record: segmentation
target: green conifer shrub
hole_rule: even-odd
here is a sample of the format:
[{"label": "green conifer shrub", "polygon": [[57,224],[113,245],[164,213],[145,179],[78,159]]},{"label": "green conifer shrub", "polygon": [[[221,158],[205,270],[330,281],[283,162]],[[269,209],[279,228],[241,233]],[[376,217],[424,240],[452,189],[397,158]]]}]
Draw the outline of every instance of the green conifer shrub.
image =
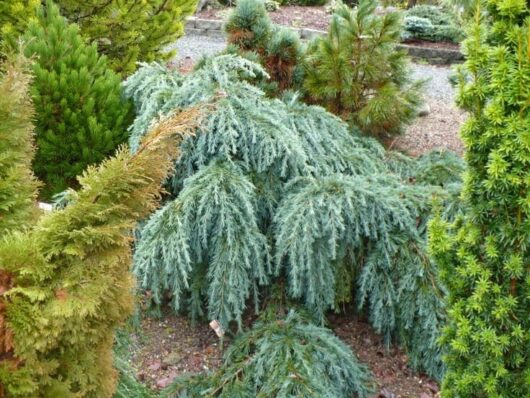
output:
[{"label": "green conifer shrub", "polygon": [[122,75],[128,75],[136,70],[136,63],[140,61],[147,62],[164,59],[169,59],[174,56],[174,52],[166,51],[165,47],[174,42],[184,33],[184,18],[193,13],[198,0],[151,0],[147,1],[131,0],[56,0],[63,14],[69,21],[80,25],[81,33],[92,43],[97,43],[98,51],[109,58],[109,66]]},{"label": "green conifer shrub", "polygon": [[69,190],[70,203],[63,210],[56,210],[42,217],[35,227],[23,233],[3,235],[0,244],[0,257],[1,273],[10,275],[10,284],[2,289],[0,318],[0,382],[6,397],[90,397],[99,398],[112,397],[116,387],[116,373],[113,367],[112,349],[115,329],[130,315],[133,306],[130,244],[132,230],[137,219],[147,216],[155,207],[160,195],[160,187],[178,154],[178,143],[199,118],[199,111],[195,108],[167,118],[148,133],[133,156],[125,146],[116,155],[96,167],[89,167],[79,179],[81,187],[79,191]]},{"label": "green conifer shrub", "polygon": [[34,77],[31,87],[31,91],[36,111],[36,142],[38,148],[34,164],[35,173],[46,185],[42,193],[43,198],[49,198],[54,194],[76,185],[76,177],[89,165],[97,163],[113,152],[117,146],[127,139],[126,126],[130,118],[131,107],[122,95],[120,78],[108,68],[105,57],[98,55],[95,45],[87,45],[81,36],[76,25],[68,24],[60,14],[58,8],[50,1],[38,11],[38,20],[31,23],[24,37],[27,44],[25,51],[26,55],[35,58],[33,70]]},{"label": "green conifer shrub", "polygon": [[[135,151],[139,140],[157,116],[217,98],[215,109],[203,120],[194,137],[186,138],[173,176],[167,181],[168,196],[163,207],[153,214],[141,228],[136,246],[134,270],[142,287],[148,290],[155,306],[164,304],[168,296],[175,311],[188,311],[194,319],[205,316],[217,320],[226,328],[233,324],[241,328],[243,315],[251,303],[259,311],[260,299],[270,299],[272,285],[283,286],[280,294],[305,305],[321,323],[328,309],[338,310],[342,302],[355,300],[357,306],[387,338],[404,342],[415,365],[439,377],[442,371],[436,339],[444,317],[443,292],[436,269],[425,255],[425,225],[432,197],[452,203],[459,188],[450,191],[445,187],[457,183],[462,164],[449,155],[428,156],[418,162],[401,155],[387,153],[377,141],[362,135],[322,108],[301,103],[294,94],[273,100],[248,81],[267,73],[259,65],[230,54],[207,59],[191,74],[185,76],[155,64],[145,65],[125,82],[126,94],[135,100],[138,116],[132,126],[130,142]],[[434,183],[428,179],[436,174],[441,177]],[[430,168],[433,173],[422,174],[424,168]]]},{"label": "green conifer shrub", "polygon": [[264,2],[260,0],[242,0],[237,2],[237,5],[229,16],[225,28],[229,45],[228,52],[241,55],[261,64],[268,73],[267,77],[260,75],[260,80],[264,89],[269,93],[276,94],[285,90],[300,87],[302,80],[302,72],[301,61],[303,50],[299,36],[290,29],[273,24],[268,15]]},{"label": "green conifer shrub", "polygon": [[365,367],[359,364],[349,348],[327,329],[313,325],[291,310],[284,319],[257,322],[250,331],[242,334],[234,341],[225,354],[225,364],[215,373],[177,379],[162,395],[167,398],[208,396],[221,398],[242,397],[285,398],[291,397],[310,398],[364,398],[368,397],[372,386],[369,373]]},{"label": "green conifer shrub", "polygon": [[420,90],[422,82],[411,82],[407,55],[395,48],[401,37],[401,16],[397,13],[387,13],[381,16],[375,13],[377,2],[373,0],[362,0],[354,11],[344,5],[339,6],[333,14],[327,35],[311,42],[304,57],[305,65],[304,88],[310,101],[325,106],[328,110],[359,127],[364,133],[374,136],[394,135],[400,133],[405,125],[411,122],[416,115],[417,108],[421,101]]},{"label": "green conifer shrub", "polygon": [[530,397],[530,292],[529,207],[528,194],[530,153],[529,126],[530,116],[527,107],[530,54],[528,7],[526,2],[495,1],[488,2],[487,15],[479,7],[470,26],[464,49],[467,59],[460,71],[458,104],[469,112],[469,118],[461,130],[467,166],[463,189],[464,213],[452,224],[437,217],[430,225],[430,245],[449,291],[448,302],[448,324],[444,331],[442,341],[447,352],[445,359],[447,368],[442,387],[442,397],[447,398],[511,397]]},{"label": "green conifer shrub", "polygon": [[33,136],[33,123],[34,111],[29,92],[29,86],[31,82],[28,60],[20,55],[10,57],[0,69],[6,71],[0,74],[0,127],[0,235],[18,229],[29,226],[36,215],[36,195],[39,184],[31,171],[31,163],[34,155]]}]

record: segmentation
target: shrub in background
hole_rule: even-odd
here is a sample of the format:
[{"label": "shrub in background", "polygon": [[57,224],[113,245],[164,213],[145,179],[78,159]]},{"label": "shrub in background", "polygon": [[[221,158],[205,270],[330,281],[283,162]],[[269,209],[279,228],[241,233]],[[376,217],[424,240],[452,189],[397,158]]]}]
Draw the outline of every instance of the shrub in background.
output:
[{"label": "shrub in background", "polygon": [[227,40],[230,45],[228,52],[235,53],[260,63],[268,73],[268,77],[259,76],[262,87],[269,93],[276,94],[287,89],[292,89],[300,86],[302,77],[300,64],[303,51],[299,36],[290,29],[276,25],[272,23],[262,0],[240,0],[228,18],[225,28],[227,35]]},{"label": "shrub in background", "polygon": [[420,5],[409,9],[406,13],[404,21],[404,26],[403,39],[407,40],[414,39],[419,39],[437,42],[444,41],[458,43],[462,40],[463,36],[462,28],[458,22],[458,18],[452,13],[440,7],[429,5]]},{"label": "shrub in background", "polygon": [[[305,105],[292,96],[271,100],[247,80],[266,73],[258,65],[230,54],[205,60],[195,72],[184,76],[156,65],[145,65],[125,83],[126,91],[135,101],[138,114],[132,129],[131,144],[133,148],[156,116],[218,98],[215,108],[199,127],[196,136],[185,140],[175,174],[168,182],[167,189],[170,193],[164,206],[150,217],[140,231],[135,254],[135,271],[143,288],[149,290],[154,304],[161,305],[169,295],[174,310],[186,310],[196,319],[204,315],[217,320],[226,328],[233,323],[241,327],[243,315],[251,301],[259,311],[259,298],[271,298],[271,284],[281,285],[280,294],[305,305],[322,322],[326,311],[354,299],[360,311],[365,311],[379,332],[405,343],[416,366],[439,376],[441,371],[438,348],[435,343],[444,314],[442,299],[444,289],[438,282],[436,269],[425,255],[425,221],[429,214],[431,196],[449,199],[444,180],[434,184],[425,182],[414,160],[401,156],[388,156],[379,143],[349,130],[342,121],[319,107]],[[423,161],[442,177],[443,164],[457,173],[462,169],[442,156]]]},{"label": "shrub in background", "polygon": [[137,219],[145,216],[155,208],[161,185],[178,153],[178,143],[182,136],[197,120],[198,110],[190,109],[178,115],[168,118],[151,130],[134,156],[125,148],[96,168],[91,166],[80,178],[80,191],[69,191],[70,203],[64,208],[42,217],[35,227],[23,233],[2,236],[0,243],[0,275],[8,275],[10,280],[0,300],[0,383],[7,397],[112,397],[116,387],[116,373],[113,368],[112,350],[115,330],[133,310],[133,279],[130,273],[130,237]]},{"label": "shrub in background", "polygon": [[31,163],[34,155],[33,138],[33,127],[34,110],[28,90],[31,82],[29,71],[29,61],[20,55],[9,57],[5,64],[1,66],[0,70],[6,70],[0,76],[0,129],[0,235],[29,226],[37,212],[36,205],[36,193],[39,184],[31,171]]},{"label": "shrub in background", "polygon": [[177,379],[162,395],[167,398],[208,396],[223,397],[245,397],[286,398],[290,397],[311,398],[317,397],[326,398],[367,398],[371,390],[370,374],[367,369],[359,363],[348,347],[327,329],[313,325],[291,310],[284,319],[257,322],[251,330],[239,336],[226,352],[224,365],[214,373]]},{"label": "shrub in background", "polygon": [[447,351],[445,358],[447,369],[442,388],[443,398],[459,398],[501,397],[510,398],[530,396],[530,279],[529,219],[530,112],[528,108],[530,65],[529,9],[526,2],[508,2],[494,0],[488,3],[487,15],[479,8],[469,28],[469,35],[463,45],[467,59],[460,71],[458,102],[471,115],[460,132],[466,149],[465,157],[467,166],[463,190],[464,214],[451,224],[435,218],[430,227],[430,244],[448,288],[449,319],[442,340]]},{"label": "shrub in background", "polygon": [[185,17],[193,13],[198,0],[151,0],[147,1],[125,0],[57,0],[62,14],[71,22],[77,23],[80,27],[81,33],[93,43],[97,43],[98,51],[108,57],[110,67],[121,74],[126,75],[132,73],[136,68],[136,62],[169,59],[174,56],[174,53],[166,51],[166,47],[176,41],[183,33],[183,24]]},{"label": "shrub in background", "polygon": [[325,37],[316,38],[309,46],[304,58],[305,62],[305,73],[304,88],[310,101],[323,105],[331,112],[356,125],[365,133],[374,136],[394,135],[402,132],[404,126],[415,118],[420,101],[421,82],[411,82],[407,54],[395,48],[401,37],[401,19],[398,13],[388,13],[382,16],[375,14],[376,0],[362,0],[354,11],[344,5],[339,7],[333,15],[328,33]]},{"label": "shrub in background", "polygon": [[36,113],[36,142],[38,148],[34,164],[35,173],[46,184],[42,192],[43,198],[49,198],[54,194],[77,185],[76,178],[88,165],[97,163],[113,152],[119,144],[124,142],[127,137],[126,127],[131,113],[131,108],[128,102],[123,98],[120,79],[107,65],[106,57],[98,55],[95,45],[87,45],[82,37],[76,25],[68,24],[54,4],[48,1],[45,7],[41,8],[38,14],[38,20],[31,22],[28,30],[24,37],[27,44],[25,50],[26,56],[35,57],[33,69],[34,78],[31,85],[31,91]]},{"label": "shrub in background", "polygon": [[17,48],[17,40],[20,35],[23,34],[28,25],[36,16],[37,10],[41,2],[40,0],[2,0],[0,3],[0,59],[9,52]]}]

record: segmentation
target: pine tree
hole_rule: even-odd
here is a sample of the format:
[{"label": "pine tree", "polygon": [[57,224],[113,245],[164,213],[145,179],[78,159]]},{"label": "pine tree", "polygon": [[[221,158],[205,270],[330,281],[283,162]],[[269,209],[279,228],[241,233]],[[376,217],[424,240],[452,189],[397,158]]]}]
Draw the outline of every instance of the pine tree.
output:
[{"label": "pine tree", "polygon": [[3,273],[10,275],[11,279],[7,291],[2,291],[0,317],[0,383],[7,397],[112,397],[116,386],[116,373],[113,368],[112,350],[115,328],[121,324],[132,311],[133,278],[130,272],[130,248],[131,234],[137,219],[144,217],[154,209],[160,196],[160,187],[178,154],[178,144],[200,118],[199,109],[193,108],[164,119],[147,134],[133,156],[127,148],[122,148],[117,154],[97,167],[89,167],[80,178],[81,190],[68,192],[70,202],[63,210],[56,210],[41,218],[35,227],[27,232],[3,236],[0,242],[0,262]]},{"label": "pine tree", "polygon": [[130,105],[122,97],[120,78],[107,67],[106,58],[98,55],[96,47],[87,45],[82,38],[76,25],[70,25],[60,15],[57,7],[49,0],[45,7],[41,8],[38,14],[38,21],[31,23],[25,38],[27,45],[25,52],[27,56],[36,58],[33,69],[34,77],[31,87],[31,91],[36,110],[36,140],[38,149],[34,165],[35,172],[46,185],[41,195],[46,198],[67,188],[77,186],[76,177],[89,165],[99,162],[106,156],[113,153],[117,145],[127,140],[126,127],[130,113]]},{"label": "pine tree", "polygon": [[10,57],[0,69],[5,70],[0,76],[0,135],[0,235],[16,229],[20,229],[28,226],[36,215],[36,195],[38,183],[31,171],[31,162],[34,154],[33,139],[33,123],[34,111],[28,91],[31,80],[29,72],[29,61],[20,55]]},{"label": "pine tree", "polygon": [[203,316],[218,320],[226,329],[232,325],[242,328],[242,316],[252,303],[259,313],[261,299],[270,302],[272,285],[283,286],[279,295],[304,305],[319,322],[324,322],[326,311],[340,308],[340,303],[355,300],[358,310],[366,313],[378,330],[386,335],[388,341],[400,341],[408,348],[414,365],[439,377],[442,371],[436,339],[445,316],[442,297],[444,292],[436,268],[425,255],[425,223],[430,214],[432,197],[451,205],[458,192],[458,175],[463,168],[457,158],[442,154],[426,156],[417,162],[402,155],[387,153],[379,143],[362,135],[322,108],[301,103],[295,95],[273,100],[248,82],[267,73],[259,65],[232,55],[222,55],[204,60],[197,70],[185,76],[157,65],[145,65],[125,83],[126,94],[135,100],[138,116],[133,124],[130,139],[133,151],[149,126],[158,116],[216,99],[216,104],[193,136],[186,139],[173,176],[167,182],[168,197],[162,208],[153,214],[140,229],[135,254],[134,270],[142,287],[149,290],[154,306],[165,304],[168,295],[175,310],[189,312],[195,320]]},{"label": "pine tree", "polygon": [[272,23],[262,0],[240,0],[228,18],[225,28],[229,45],[228,52],[243,56],[261,64],[268,73],[268,78],[260,75],[260,81],[263,88],[271,94],[277,94],[285,90],[301,87],[302,77],[302,71],[301,63],[303,48],[299,37],[293,30]]},{"label": "pine tree", "polygon": [[37,10],[40,4],[40,0],[3,0],[0,3],[0,58],[1,58],[11,51],[15,50],[17,46],[18,37],[23,34],[29,23],[36,18]]},{"label": "pine tree", "polygon": [[378,3],[374,0],[361,0],[355,11],[342,4],[333,14],[327,36],[317,38],[309,44],[305,57],[305,71],[304,88],[310,101],[323,105],[330,111],[359,127],[364,133],[375,136],[393,135],[402,132],[404,126],[414,119],[420,100],[420,90],[422,82],[411,82],[406,53],[395,48],[401,38],[401,19],[398,13],[385,13],[382,17],[374,12]]},{"label": "pine tree", "polygon": [[313,325],[295,312],[291,310],[284,319],[257,322],[250,331],[239,336],[226,352],[224,365],[215,373],[177,379],[162,395],[168,398],[206,396],[224,398],[248,397],[281,398],[295,397],[306,398],[367,398],[372,389],[370,375],[366,368],[359,364],[349,348],[327,329]]},{"label": "pine tree", "polygon": [[140,61],[147,62],[163,59],[169,59],[175,54],[164,49],[184,33],[183,26],[184,18],[194,12],[197,0],[152,0],[148,1],[132,0],[56,0],[63,14],[69,21],[77,23],[80,27],[82,34],[89,39],[91,43],[96,43],[100,52],[109,58],[109,66],[122,75],[128,75],[136,70],[136,63]]},{"label": "pine tree", "polygon": [[442,388],[442,397],[447,398],[501,397],[510,398],[530,396],[530,319],[527,314],[530,307],[529,238],[528,173],[530,158],[529,124],[530,116],[527,108],[529,68],[530,64],[529,9],[526,2],[507,2],[494,0],[488,3],[487,14],[478,7],[463,48],[467,59],[460,73],[458,104],[471,114],[461,131],[466,151],[467,172],[464,179],[463,196],[464,214],[451,224],[437,218],[430,225],[430,244],[448,288],[449,319],[442,340],[447,352],[445,359],[447,369]]}]

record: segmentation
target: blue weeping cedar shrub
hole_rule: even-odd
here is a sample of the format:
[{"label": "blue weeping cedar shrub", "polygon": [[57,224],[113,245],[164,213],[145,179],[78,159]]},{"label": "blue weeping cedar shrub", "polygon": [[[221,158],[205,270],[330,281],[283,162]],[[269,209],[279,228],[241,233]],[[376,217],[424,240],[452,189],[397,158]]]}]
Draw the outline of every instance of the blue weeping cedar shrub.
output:
[{"label": "blue weeping cedar shrub", "polygon": [[[358,363],[348,347],[327,329],[313,324],[294,311],[290,311],[284,319],[261,320],[256,323],[251,330],[240,335],[227,350],[224,363],[218,371],[208,374],[182,377],[176,380],[161,395],[166,398],[180,398],[206,396],[224,398],[272,397],[279,398],[299,397],[304,398],[316,397],[325,398],[364,398],[370,395],[373,386],[366,368]],[[286,355],[291,359],[286,361]]]},{"label": "blue weeping cedar shrub", "polygon": [[455,156],[441,151],[416,160],[385,150],[377,141],[350,130],[346,124],[320,107],[305,105],[289,92],[282,99],[272,99],[248,82],[266,73],[259,65],[233,55],[222,55],[203,60],[194,72],[184,76],[155,64],[145,65],[125,82],[125,93],[135,101],[138,115],[131,128],[131,146],[134,150],[149,127],[161,115],[215,99],[215,107],[196,130],[195,135],[183,141],[173,176],[166,181],[167,196],[165,204],[147,220],[139,232],[134,259],[134,270],[142,287],[150,292],[155,309],[169,297],[175,311],[188,311],[194,320],[203,316],[218,320],[226,329],[233,321],[241,330],[243,314],[251,303],[259,313],[260,302],[270,297],[273,285],[286,286],[280,294],[305,306],[319,322],[324,322],[326,311],[340,308],[341,303],[354,302],[360,312],[365,312],[378,331],[408,348],[412,365],[438,378],[442,372],[439,349],[436,343],[445,314],[443,299],[445,293],[435,266],[425,255],[426,239],[425,225],[434,199],[446,206],[448,219],[458,212],[459,175],[463,163]]}]

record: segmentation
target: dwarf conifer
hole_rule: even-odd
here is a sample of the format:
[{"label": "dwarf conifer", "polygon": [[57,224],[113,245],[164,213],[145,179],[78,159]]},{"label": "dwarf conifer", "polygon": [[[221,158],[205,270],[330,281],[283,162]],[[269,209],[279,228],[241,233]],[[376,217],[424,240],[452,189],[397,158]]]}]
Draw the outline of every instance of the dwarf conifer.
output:
[{"label": "dwarf conifer", "polygon": [[34,165],[35,172],[46,185],[42,193],[43,197],[47,198],[72,186],[76,186],[76,177],[89,165],[99,162],[106,156],[113,153],[117,145],[125,141],[127,136],[126,127],[130,113],[130,106],[122,97],[120,77],[108,68],[105,57],[98,55],[95,45],[87,45],[81,35],[77,26],[70,24],[59,14],[59,9],[49,0],[46,5],[39,10],[38,20],[31,23],[25,37],[27,44],[25,51],[26,55],[35,57],[33,69],[34,78],[31,87],[31,91],[36,111],[36,140],[38,148]]},{"label": "dwarf conifer", "polygon": [[132,297],[133,279],[130,273],[130,247],[131,233],[137,219],[145,216],[154,209],[159,196],[160,187],[178,153],[178,143],[199,117],[197,109],[188,109],[182,113],[168,117],[148,133],[133,156],[127,147],[119,150],[116,156],[105,161],[97,167],[89,167],[80,178],[80,191],[69,190],[69,204],[64,208],[43,216],[34,228],[23,233],[4,235],[0,243],[0,275],[9,275],[9,284],[3,284],[0,300],[0,384],[6,397],[86,397],[103,398],[112,396],[116,386],[116,373],[113,368],[112,348],[115,328],[121,324],[132,311],[133,303]]},{"label": "dwarf conifer", "polygon": [[411,122],[416,115],[416,110],[420,102],[420,92],[421,82],[411,82],[406,52],[395,49],[401,38],[401,19],[399,13],[386,13],[382,16],[375,13],[377,2],[373,0],[361,0],[355,11],[344,5],[339,6],[333,15],[327,35],[311,42],[304,57],[306,63],[305,70],[304,88],[310,100],[324,106],[331,112],[356,125],[365,133],[376,136],[399,134],[405,125]]},{"label": "dwarf conifer", "polygon": [[268,73],[268,78],[261,80],[263,88],[268,92],[275,94],[284,90],[296,88],[301,86],[302,78],[301,58],[303,53],[302,45],[297,34],[290,29],[273,24],[269,17],[263,0],[240,0],[228,18],[225,28],[228,43],[232,45],[227,51],[234,52],[260,63]]},{"label": "dwarf conifer", "polygon": [[[449,201],[452,193],[444,187],[457,179],[462,165],[454,158],[443,154],[422,158],[422,166],[430,167],[432,174],[418,169],[418,162],[401,155],[388,153],[373,139],[364,137],[322,108],[301,103],[295,95],[273,100],[247,81],[267,73],[258,65],[232,54],[206,59],[196,71],[186,76],[156,65],[145,65],[125,83],[126,93],[135,100],[138,116],[132,127],[131,146],[135,149],[140,138],[158,116],[217,98],[215,107],[198,128],[195,136],[185,139],[173,176],[167,182],[168,196],[164,206],[152,215],[141,228],[135,254],[135,271],[143,288],[149,290],[154,304],[162,305],[169,296],[174,310],[187,311],[196,319],[204,315],[217,320],[226,328],[233,322],[241,327],[243,315],[251,303],[259,310],[260,299],[270,299],[272,284],[283,286],[280,295],[304,304],[321,323],[328,309],[339,309],[339,303],[355,300],[360,311],[365,311],[379,331],[404,343],[410,350],[415,365],[439,376],[441,368],[436,338],[445,315],[442,302],[443,288],[438,280],[437,270],[425,255],[425,221],[429,215],[431,197]],[[440,177],[435,183],[427,179],[435,175]]]},{"label": "dwarf conifer", "polygon": [[7,53],[16,49],[19,36],[23,34],[29,23],[36,18],[37,10],[41,2],[40,0],[2,0],[0,3],[0,59],[7,54]]},{"label": "dwarf conifer", "polygon": [[449,291],[449,320],[443,336],[443,341],[447,354],[445,358],[447,369],[442,388],[443,398],[469,398],[496,397],[513,398],[530,396],[530,282],[529,215],[530,115],[528,107],[530,59],[530,11],[526,2],[493,0],[488,2],[487,13],[478,8],[463,47],[467,58],[460,74],[458,102],[470,115],[461,132],[466,151],[467,170],[464,180],[463,194],[464,214],[451,225],[438,218],[432,222],[430,230],[430,243]]},{"label": "dwarf conifer", "polygon": [[129,0],[56,0],[62,14],[70,21],[78,24],[84,37],[88,38],[91,43],[96,43],[99,52],[107,56],[109,60],[109,66],[122,75],[131,74],[136,68],[136,63],[140,61],[150,62],[154,60],[169,59],[174,55],[171,51],[166,51],[165,47],[173,42],[184,33],[184,18],[195,11],[197,0],[151,0],[147,1]]},{"label": "dwarf conifer", "polygon": [[177,379],[162,395],[167,398],[207,396],[221,398],[241,397],[286,398],[292,397],[309,398],[367,398],[373,387],[368,370],[359,363],[348,347],[327,329],[313,325],[298,314],[292,311],[283,319],[256,322],[251,330],[239,336],[226,352],[224,365],[214,373]]}]

